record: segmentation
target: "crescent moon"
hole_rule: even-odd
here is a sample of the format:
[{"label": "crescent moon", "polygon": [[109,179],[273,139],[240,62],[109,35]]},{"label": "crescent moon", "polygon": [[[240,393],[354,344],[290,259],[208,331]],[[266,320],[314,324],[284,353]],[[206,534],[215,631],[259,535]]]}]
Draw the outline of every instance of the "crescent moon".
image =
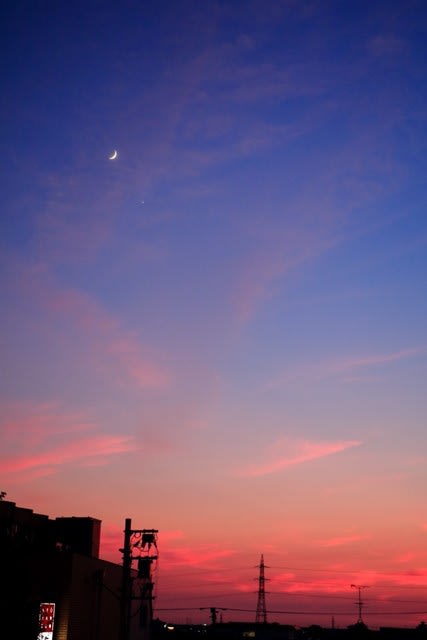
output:
[{"label": "crescent moon", "polygon": [[108,159],[111,160],[115,160],[117,158],[118,154],[117,150],[114,150],[112,154]]}]

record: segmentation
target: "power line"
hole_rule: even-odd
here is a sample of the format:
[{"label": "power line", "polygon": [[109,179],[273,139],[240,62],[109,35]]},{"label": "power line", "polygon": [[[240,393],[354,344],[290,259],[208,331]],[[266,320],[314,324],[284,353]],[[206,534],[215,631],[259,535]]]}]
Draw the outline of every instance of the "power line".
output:
[{"label": "power line", "polygon": [[[376,575],[387,576],[391,578],[408,577],[407,573],[402,573],[387,571],[382,571],[371,569],[332,569],[291,567],[287,566],[272,565],[268,568],[275,570],[281,570],[296,571],[301,573],[312,572],[316,573],[343,574],[348,576],[354,574],[359,574],[363,572],[368,574],[372,573]],[[206,574],[207,570],[218,574],[239,571],[250,571],[246,565],[245,567],[237,567],[211,568],[197,568],[177,573],[172,570],[168,573],[163,573],[164,579],[168,574],[172,578],[184,577],[195,574]],[[425,585],[388,585],[392,588],[427,588],[427,580]],[[301,583],[306,581],[299,580],[289,581]]]},{"label": "power line", "polygon": [[[325,599],[344,600],[348,601],[353,600],[350,596],[346,596],[323,594],[300,593],[288,592],[283,592],[271,591],[269,590],[268,594],[275,595],[279,595],[287,597],[293,597],[298,598],[302,597],[315,598]],[[393,598],[387,601],[385,601],[391,604],[396,603],[421,604],[425,604],[425,600],[402,600]],[[379,602],[384,603],[384,598],[369,598],[369,603],[374,602]],[[228,594],[220,594],[223,595],[230,595]]]},{"label": "power line", "polygon": [[[302,598],[353,601],[352,597],[346,596],[336,595],[304,593],[284,592],[269,591],[268,594],[274,596],[281,596],[285,599],[297,599]],[[188,595],[174,596],[174,600],[196,600],[202,598],[207,598],[211,599],[213,597],[219,598],[228,597],[241,598],[248,596],[253,597],[252,592],[241,592],[237,591],[226,593],[212,593],[212,590],[209,594],[203,595],[198,594],[194,596],[192,595]],[[408,600],[396,599],[394,598],[386,601],[382,598],[369,598],[369,603],[376,602],[386,603],[392,605],[395,603],[408,604],[425,604],[425,600]]]},{"label": "power line", "polygon": [[[304,611],[282,610],[269,610],[269,613],[279,615],[330,615],[350,616],[354,615],[354,611],[341,611],[337,613],[336,611],[316,611],[308,610]],[[419,611],[369,611],[369,616],[384,615],[384,616],[399,615],[423,615],[427,614],[427,608]],[[156,611],[199,611],[207,607],[167,607],[165,608],[157,608]],[[216,607],[219,609],[235,612],[256,613],[256,610],[252,609],[248,609],[227,607]]]},{"label": "power line", "polygon": [[[377,575],[392,576],[400,575],[398,572],[388,571],[383,571],[374,569],[370,569],[362,567],[357,568],[339,569],[320,568],[310,567],[300,567],[276,565],[269,565],[270,570],[285,570],[303,572],[317,572],[335,574],[344,574],[349,575],[363,572],[374,573]],[[177,576],[186,576],[195,573],[204,573],[207,571],[212,571],[220,573],[228,573],[238,571],[246,571],[250,574],[251,567],[247,565],[241,566],[234,566],[230,567],[197,567],[186,569],[180,569],[179,574],[172,569],[169,569],[170,573]],[[402,572],[401,576],[408,575]]]},{"label": "power line", "polygon": [[344,574],[348,575],[361,573],[364,572],[368,573],[373,573],[376,575],[393,576],[397,576],[408,577],[408,574],[403,572],[400,575],[399,572],[387,571],[382,571],[374,569],[370,569],[362,568],[354,569],[350,568],[346,569],[330,569],[318,568],[294,567],[275,565],[271,565],[270,569],[277,569],[294,571],[303,572],[318,572],[336,574]]}]

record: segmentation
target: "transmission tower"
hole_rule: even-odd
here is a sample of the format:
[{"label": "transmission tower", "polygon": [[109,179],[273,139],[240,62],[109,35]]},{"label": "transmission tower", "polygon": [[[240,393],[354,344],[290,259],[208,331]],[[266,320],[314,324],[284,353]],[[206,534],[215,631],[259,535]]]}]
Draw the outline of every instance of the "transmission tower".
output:
[{"label": "transmission tower", "polygon": [[356,589],[358,592],[358,601],[357,599],[356,603],[358,606],[358,617],[357,624],[365,624],[363,623],[362,614],[363,602],[361,594],[362,589],[365,589],[370,587],[367,585],[362,585],[350,584],[351,588]]},{"label": "transmission tower", "polygon": [[263,555],[261,555],[260,563],[258,566],[259,570],[258,587],[258,598],[256,612],[256,623],[267,623],[267,615],[265,597],[265,567]]}]

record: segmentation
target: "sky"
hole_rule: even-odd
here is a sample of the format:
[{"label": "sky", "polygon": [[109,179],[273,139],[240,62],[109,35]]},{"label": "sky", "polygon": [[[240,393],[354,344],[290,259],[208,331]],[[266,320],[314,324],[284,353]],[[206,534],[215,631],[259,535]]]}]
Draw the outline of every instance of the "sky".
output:
[{"label": "sky", "polygon": [[2,0],[0,9],[1,93],[0,177],[2,200],[0,219],[1,358],[0,407],[0,487],[15,504],[52,516],[92,516],[102,520],[102,557],[119,563],[125,517],[137,528],[158,528],[159,559],[156,569],[156,612],[163,620],[209,622],[208,606],[223,608],[223,621],[255,618],[260,557],[264,554],[268,620],[291,624],[349,625],[357,620],[357,585],[363,586],[363,619],[369,625],[415,625],[427,617],[427,386],[427,152],[427,9],[423,0],[77,0]]}]

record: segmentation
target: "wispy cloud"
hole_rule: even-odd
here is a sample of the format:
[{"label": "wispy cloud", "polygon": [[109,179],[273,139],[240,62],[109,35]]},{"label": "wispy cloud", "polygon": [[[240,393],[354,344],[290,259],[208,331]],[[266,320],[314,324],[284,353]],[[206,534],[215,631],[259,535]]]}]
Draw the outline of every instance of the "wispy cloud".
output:
[{"label": "wispy cloud", "polygon": [[369,40],[367,46],[369,52],[378,57],[399,55],[403,53],[407,50],[407,44],[406,40],[393,34],[389,33],[390,34],[378,34]]},{"label": "wispy cloud", "polygon": [[146,346],[136,332],[122,326],[120,319],[106,310],[101,303],[86,293],[75,288],[60,288],[46,266],[39,265],[28,268],[21,264],[19,271],[14,275],[16,290],[21,292],[26,298],[31,297],[33,303],[44,317],[42,331],[53,325],[52,333],[63,341],[72,339],[74,345],[78,345],[81,360],[87,362],[95,372],[112,375],[116,383],[132,383],[139,388],[164,388],[168,384],[169,374],[158,356]]},{"label": "wispy cloud", "polygon": [[285,573],[276,575],[274,579],[274,590],[292,594],[307,593],[346,593],[350,595],[350,584],[363,584],[372,587],[380,584],[383,595],[387,600],[387,587],[392,588],[389,598],[396,597],[396,587],[403,586],[425,586],[426,568],[404,572],[394,571],[387,572],[371,570],[356,572],[349,567],[347,571],[342,568],[337,574],[326,572],[324,576],[313,577],[310,572],[306,574],[303,569],[295,573]]},{"label": "wispy cloud", "polygon": [[[270,457],[270,460],[258,465],[250,465],[242,469],[238,473],[239,476],[261,476],[273,473],[278,472],[288,467],[297,465],[318,459],[327,456],[338,453],[353,447],[360,446],[363,442],[356,440],[350,440],[331,442],[317,442],[302,440],[294,441],[284,440],[275,443],[273,449],[276,453]],[[280,456],[280,451],[287,452]]]},{"label": "wispy cloud", "polygon": [[325,232],[325,228],[318,233],[299,227],[285,230],[275,225],[273,237],[267,238],[255,229],[250,229],[249,234],[258,236],[257,242],[260,246],[248,252],[247,259],[243,259],[238,270],[232,295],[232,303],[236,310],[240,320],[244,321],[248,320],[262,303],[274,296],[280,281],[294,270],[309,261],[314,259],[331,248],[336,242],[333,232]]},{"label": "wispy cloud", "polygon": [[52,402],[36,405],[2,406],[3,418],[0,422],[0,430],[3,436],[3,445],[0,457],[0,469],[5,474],[9,474],[16,481],[20,479],[25,481],[57,473],[65,468],[88,466],[102,466],[108,464],[114,456],[139,449],[143,446],[128,435],[102,433],[95,422],[82,413],[68,412]]},{"label": "wispy cloud", "polygon": [[427,348],[424,345],[419,347],[402,349],[395,352],[383,354],[375,354],[368,356],[338,361],[334,363],[331,363],[331,371],[335,371],[339,373],[343,371],[358,369],[359,368],[375,366],[389,363],[418,356],[426,353]]},{"label": "wispy cloud", "polygon": [[417,558],[417,554],[413,551],[409,551],[398,555],[394,560],[396,563],[405,564],[407,565],[409,563],[416,562]]},{"label": "wispy cloud", "polygon": [[47,402],[36,405],[21,403],[18,407],[2,405],[3,418],[0,424],[4,441],[11,442],[19,441],[25,447],[35,447],[40,443],[48,439],[52,440],[59,435],[71,435],[96,430],[96,424],[85,414],[77,411],[67,412],[62,411],[56,402]]},{"label": "wispy cloud", "polygon": [[167,559],[168,566],[173,567],[177,566],[200,567],[210,567],[215,568],[219,560],[233,556],[235,551],[231,549],[222,548],[206,545],[198,547],[184,546],[177,546],[173,548],[167,548],[162,551],[162,557]]},{"label": "wispy cloud", "polygon": [[304,364],[290,369],[279,376],[274,380],[270,382],[268,386],[274,387],[293,380],[306,378],[319,379],[334,377],[350,374],[355,371],[359,371],[392,364],[392,363],[425,355],[427,352],[427,347],[423,345],[417,347],[401,349],[393,352],[385,353],[381,353],[326,361],[322,362]]},{"label": "wispy cloud", "polygon": [[369,537],[365,535],[355,534],[347,535],[337,536],[324,540],[319,541],[319,545],[322,547],[335,547],[347,545],[359,542],[360,541],[365,540]]},{"label": "wispy cloud", "polygon": [[19,473],[36,470],[42,475],[58,470],[66,465],[94,465],[107,464],[112,456],[134,450],[131,439],[126,436],[99,435],[87,438],[83,438],[54,447],[46,449],[42,452],[11,457],[1,460],[1,468],[4,473]]},{"label": "wispy cloud", "polygon": [[[135,333],[121,328],[118,320],[104,311],[101,306],[84,294],[74,291],[62,292],[60,296],[63,311],[67,308],[67,315],[72,317],[77,325],[92,339],[90,343],[93,356],[99,364],[103,363],[102,368],[109,368],[117,373],[119,377],[124,374],[139,387],[164,387],[168,381],[168,375],[163,367],[153,362],[153,358],[144,353],[144,349]],[[57,306],[58,301],[53,298],[50,302],[59,313],[61,309]]]}]

